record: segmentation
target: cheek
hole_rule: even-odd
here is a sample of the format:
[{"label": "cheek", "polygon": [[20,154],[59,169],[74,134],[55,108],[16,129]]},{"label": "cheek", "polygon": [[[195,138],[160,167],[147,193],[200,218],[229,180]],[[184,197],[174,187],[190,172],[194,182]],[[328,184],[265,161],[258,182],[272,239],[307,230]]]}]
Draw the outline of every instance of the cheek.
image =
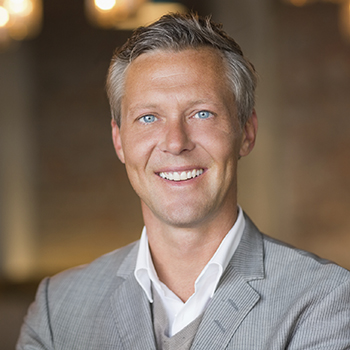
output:
[{"label": "cheek", "polygon": [[230,162],[235,159],[238,159],[238,156],[240,148],[240,138],[237,138],[234,132],[211,131],[207,133],[205,138],[203,138],[203,147],[205,147],[208,153],[211,154],[214,159],[220,162]]},{"label": "cheek", "polygon": [[125,160],[125,164],[128,171],[132,176],[132,170],[139,170],[144,168],[147,164],[154,148],[154,144],[155,142],[151,135],[140,134],[136,133],[127,133],[126,131],[125,135],[130,135],[123,138],[123,148]]}]

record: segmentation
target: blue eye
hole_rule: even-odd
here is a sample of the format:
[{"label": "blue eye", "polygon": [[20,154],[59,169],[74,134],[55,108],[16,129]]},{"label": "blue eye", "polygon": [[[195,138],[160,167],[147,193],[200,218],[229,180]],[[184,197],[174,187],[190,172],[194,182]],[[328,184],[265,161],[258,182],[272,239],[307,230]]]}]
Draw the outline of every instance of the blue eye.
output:
[{"label": "blue eye", "polygon": [[143,122],[145,124],[153,123],[153,122],[157,120],[157,118],[153,115],[146,115],[142,117],[141,116],[140,121]]},{"label": "blue eye", "polygon": [[204,111],[201,111],[197,113],[196,113],[195,117],[201,119],[205,119],[209,118],[212,114],[208,111],[202,110]]}]

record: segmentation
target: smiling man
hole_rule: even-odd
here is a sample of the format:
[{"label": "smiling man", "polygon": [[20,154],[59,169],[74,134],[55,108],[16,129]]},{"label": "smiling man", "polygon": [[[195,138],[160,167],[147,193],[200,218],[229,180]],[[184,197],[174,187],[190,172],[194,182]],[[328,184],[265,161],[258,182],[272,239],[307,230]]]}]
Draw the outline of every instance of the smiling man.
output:
[{"label": "smiling man", "polygon": [[140,198],[145,226],[140,241],[106,255],[86,266],[64,272],[42,282],[35,303],[31,306],[23,326],[17,349],[95,350],[112,349],[241,349],[303,349],[350,349],[350,273],[336,265],[267,237],[260,232],[237,204],[237,165],[240,158],[248,155],[254,147],[257,130],[257,118],[254,110],[255,70],[234,40],[208,19],[199,18],[194,15],[167,15],[148,27],[138,29],[124,46],[115,53],[110,67],[107,85],[112,113],[112,134],[116,153],[125,166],[132,186]]}]

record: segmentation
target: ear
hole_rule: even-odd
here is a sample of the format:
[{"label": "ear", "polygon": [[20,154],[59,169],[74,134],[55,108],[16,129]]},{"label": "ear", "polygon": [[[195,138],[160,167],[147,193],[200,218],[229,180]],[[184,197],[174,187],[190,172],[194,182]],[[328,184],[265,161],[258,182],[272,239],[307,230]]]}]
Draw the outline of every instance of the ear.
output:
[{"label": "ear", "polygon": [[241,157],[247,156],[252,150],[254,147],[257,134],[258,125],[257,116],[255,110],[253,110],[252,114],[247,121],[242,131],[242,140],[239,155]]},{"label": "ear", "polygon": [[120,129],[115,121],[115,120],[112,119],[111,125],[112,129],[112,138],[115,150],[118,157],[122,163],[125,163],[124,153],[123,151],[121,139],[120,134]]}]

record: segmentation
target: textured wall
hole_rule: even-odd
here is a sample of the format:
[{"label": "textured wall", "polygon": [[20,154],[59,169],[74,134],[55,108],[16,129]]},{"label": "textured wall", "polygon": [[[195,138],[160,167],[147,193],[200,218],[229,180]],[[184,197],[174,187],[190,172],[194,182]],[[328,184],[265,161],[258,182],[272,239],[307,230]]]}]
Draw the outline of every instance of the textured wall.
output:
[{"label": "textured wall", "polygon": [[[71,8],[67,9],[67,3],[55,2],[55,4],[47,4],[46,25],[42,34],[35,43],[38,96],[38,110],[36,122],[38,132],[38,209],[40,265],[49,271],[89,261],[98,255],[126,244],[139,236],[142,226],[138,200],[131,189],[122,164],[115,155],[111,139],[110,122],[110,113],[104,89],[105,78],[111,56],[115,48],[124,42],[129,32],[106,31],[93,28],[86,23],[81,3],[70,3]],[[67,10],[71,11],[71,16],[66,16]]]},{"label": "textured wall", "polygon": [[283,83],[281,87],[283,108],[282,115],[284,134],[284,155],[283,166],[286,171],[287,185],[283,194],[288,204],[288,219],[286,223],[288,238],[292,243],[331,259],[350,269],[350,170],[350,51],[350,46],[340,36],[338,28],[338,9],[336,5],[328,4],[319,4],[301,8],[281,7],[279,13],[279,74]]}]

